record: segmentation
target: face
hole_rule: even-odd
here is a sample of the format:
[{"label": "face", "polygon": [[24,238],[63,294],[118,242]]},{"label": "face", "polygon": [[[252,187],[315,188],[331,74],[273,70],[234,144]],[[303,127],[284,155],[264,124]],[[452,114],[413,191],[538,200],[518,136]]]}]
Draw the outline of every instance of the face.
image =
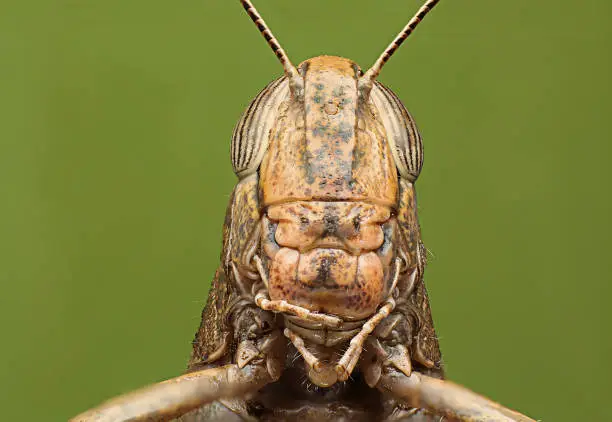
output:
[{"label": "face", "polygon": [[360,68],[350,60],[337,57],[322,56],[303,62],[299,68],[304,81],[303,101],[292,101],[291,96],[279,106],[278,113],[260,169],[259,192],[260,202],[266,211],[262,220],[262,248],[265,252],[269,281],[269,292],[271,300],[282,300],[315,311],[337,315],[346,319],[361,319],[373,314],[388,294],[393,274],[389,264],[397,254],[397,223],[394,216],[398,202],[398,174],[385,128],[372,101],[360,95],[358,88]]}]

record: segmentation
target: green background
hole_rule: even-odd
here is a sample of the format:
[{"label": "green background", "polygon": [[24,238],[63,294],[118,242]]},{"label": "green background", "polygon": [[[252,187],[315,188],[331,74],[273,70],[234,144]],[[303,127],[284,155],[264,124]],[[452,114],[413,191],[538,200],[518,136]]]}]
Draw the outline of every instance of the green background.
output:
[{"label": "green background", "polygon": [[[234,123],[253,96],[282,69],[236,1],[86,0],[22,1],[0,2],[0,279],[1,283],[0,420],[63,420],[111,396],[183,372],[219,253],[224,209],[235,180],[229,161],[229,142]],[[609,399],[612,389],[610,222],[611,93],[612,2],[595,0],[443,0],[382,71],[381,80],[395,91],[413,113],[424,136],[426,163],[417,187],[424,239],[431,254],[426,277],[449,378],[544,421],[612,421]],[[348,56],[367,68],[420,5],[420,0],[258,0],[257,5],[295,63],[323,53]]]}]

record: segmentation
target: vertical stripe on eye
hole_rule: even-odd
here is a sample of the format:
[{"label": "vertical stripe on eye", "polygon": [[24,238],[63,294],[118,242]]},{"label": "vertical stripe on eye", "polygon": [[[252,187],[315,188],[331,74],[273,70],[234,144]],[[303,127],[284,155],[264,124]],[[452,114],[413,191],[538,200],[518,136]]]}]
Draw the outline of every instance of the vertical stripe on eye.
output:
[{"label": "vertical stripe on eye", "polygon": [[267,149],[268,143],[268,135],[277,118],[277,110],[282,101],[286,100],[289,95],[289,86],[287,78],[283,76],[271,82],[253,99],[235,127],[232,135],[231,150],[232,165],[235,173],[241,178],[256,172]]},{"label": "vertical stripe on eye", "polygon": [[388,88],[378,82],[376,82],[371,92],[371,97],[374,104],[377,109],[382,123],[385,128],[387,139],[391,148],[394,157],[395,163],[401,176],[412,182],[418,177],[423,163],[423,156],[422,141],[414,120],[397,96]]}]

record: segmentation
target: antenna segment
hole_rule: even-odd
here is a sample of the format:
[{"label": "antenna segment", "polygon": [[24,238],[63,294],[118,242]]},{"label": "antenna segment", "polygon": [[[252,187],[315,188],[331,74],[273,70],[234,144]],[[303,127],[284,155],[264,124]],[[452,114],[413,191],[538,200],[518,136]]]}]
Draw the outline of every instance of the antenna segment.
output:
[{"label": "antenna segment", "polygon": [[255,24],[283,66],[285,73],[290,80],[290,84],[292,92],[296,93],[303,83],[302,79],[299,75],[297,70],[278,41],[274,36],[269,28],[259,13],[250,0],[240,0],[245,10],[251,19]]},{"label": "antenna segment", "polygon": [[373,65],[363,76],[364,83],[371,88],[372,83],[379,75],[382,68],[389,59],[423,19],[433,8],[440,0],[428,0],[391,43]]}]

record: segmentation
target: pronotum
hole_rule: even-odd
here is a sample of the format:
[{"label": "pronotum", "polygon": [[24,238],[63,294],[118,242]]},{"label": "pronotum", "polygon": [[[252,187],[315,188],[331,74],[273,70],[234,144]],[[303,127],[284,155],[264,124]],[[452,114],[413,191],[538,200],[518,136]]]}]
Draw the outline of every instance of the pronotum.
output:
[{"label": "pronotum", "polygon": [[251,2],[240,1],[284,67],[284,75],[270,83],[251,103],[234,129],[231,145],[232,165],[239,180],[230,199],[223,231],[223,252],[195,338],[187,374],[109,401],[76,417],[75,421],[179,420],[186,421],[449,421],[529,421],[533,420],[443,379],[442,361],[423,278],[425,255],[417,216],[414,184],[423,164],[422,140],[414,122],[396,94],[376,80],[385,63],[439,0],[428,0],[365,74],[351,59],[321,55],[294,66]]}]

